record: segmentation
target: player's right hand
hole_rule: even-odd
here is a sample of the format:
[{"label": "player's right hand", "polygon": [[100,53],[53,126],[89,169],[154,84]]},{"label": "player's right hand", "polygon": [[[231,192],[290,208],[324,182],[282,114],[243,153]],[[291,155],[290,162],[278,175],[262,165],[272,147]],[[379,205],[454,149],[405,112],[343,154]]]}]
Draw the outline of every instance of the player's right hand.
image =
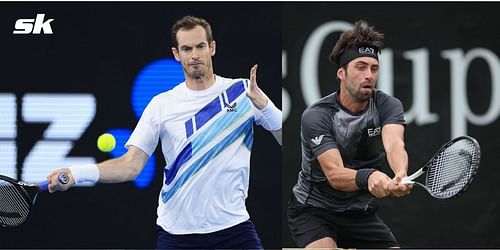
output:
[{"label": "player's right hand", "polygon": [[371,194],[377,198],[383,198],[388,196],[391,195],[391,178],[389,177],[384,173],[380,171],[375,171],[369,176],[368,181],[368,189]]},{"label": "player's right hand", "polygon": [[[70,170],[67,168],[62,168],[64,169],[60,169],[56,170],[50,174],[47,178],[48,182],[48,191],[51,193],[58,191],[65,191],[72,187],[73,186],[75,182]],[[63,174],[67,176],[68,180],[66,184],[62,183],[59,176],[61,176],[59,175]]]}]

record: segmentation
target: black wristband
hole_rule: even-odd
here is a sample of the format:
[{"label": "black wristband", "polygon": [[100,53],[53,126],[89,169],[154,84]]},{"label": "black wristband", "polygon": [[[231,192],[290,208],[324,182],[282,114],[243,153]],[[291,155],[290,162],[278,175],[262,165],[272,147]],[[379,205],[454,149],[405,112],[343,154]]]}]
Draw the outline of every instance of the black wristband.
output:
[{"label": "black wristband", "polygon": [[356,184],[360,189],[365,190],[368,188],[368,180],[369,176],[377,169],[369,168],[363,168],[365,169],[361,169],[357,170],[356,176],[355,179]]}]

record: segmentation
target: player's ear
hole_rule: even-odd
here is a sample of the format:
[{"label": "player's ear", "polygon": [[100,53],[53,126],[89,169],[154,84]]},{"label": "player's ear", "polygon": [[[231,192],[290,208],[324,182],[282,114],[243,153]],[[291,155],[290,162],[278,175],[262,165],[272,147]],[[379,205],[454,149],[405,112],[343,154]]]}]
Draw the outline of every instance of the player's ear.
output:
[{"label": "player's ear", "polygon": [[216,51],[216,43],[214,39],[210,44],[209,47],[210,51],[210,55],[213,56],[215,55]]},{"label": "player's ear", "polygon": [[337,78],[343,81],[345,78],[345,71],[344,67],[340,67],[337,71]]},{"label": "player's ear", "polygon": [[175,47],[172,47],[171,49],[174,56],[176,60],[180,62],[180,59],[178,51]]}]

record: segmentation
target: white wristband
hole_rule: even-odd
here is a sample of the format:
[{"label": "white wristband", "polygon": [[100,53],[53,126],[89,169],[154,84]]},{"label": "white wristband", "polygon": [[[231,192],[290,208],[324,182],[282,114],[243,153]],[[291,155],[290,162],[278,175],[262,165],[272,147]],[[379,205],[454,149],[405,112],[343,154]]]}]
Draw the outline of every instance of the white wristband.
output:
[{"label": "white wristband", "polygon": [[270,99],[268,99],[268,104],[262,109],[260,111],[262,114],[265,126],[262,126],[265,128],[270,131],[273,131],[278,130],[282,128],[282,114],[281,110],[278,109]]},{"label": "white wristband", "polygon": [[69,168],[74,179],[76,185],[81,184],[95,184],[99,179],[99,170],[96,164],[87,164],[85,165],[73,166],[69,167]]}]

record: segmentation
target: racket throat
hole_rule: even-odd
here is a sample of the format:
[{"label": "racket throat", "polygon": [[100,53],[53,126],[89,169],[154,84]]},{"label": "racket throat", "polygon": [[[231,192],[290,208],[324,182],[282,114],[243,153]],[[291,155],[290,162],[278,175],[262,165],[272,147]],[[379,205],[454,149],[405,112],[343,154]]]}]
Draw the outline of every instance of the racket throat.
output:
[{"label": "racket throat", "polygon": [[417,183],[412,180],[414,180],[426,172],[428,168],[427,164],[426,166],[423,167],[416,172],[409,176],[403,178],[401,183],[404,184],[413,184]]}]

